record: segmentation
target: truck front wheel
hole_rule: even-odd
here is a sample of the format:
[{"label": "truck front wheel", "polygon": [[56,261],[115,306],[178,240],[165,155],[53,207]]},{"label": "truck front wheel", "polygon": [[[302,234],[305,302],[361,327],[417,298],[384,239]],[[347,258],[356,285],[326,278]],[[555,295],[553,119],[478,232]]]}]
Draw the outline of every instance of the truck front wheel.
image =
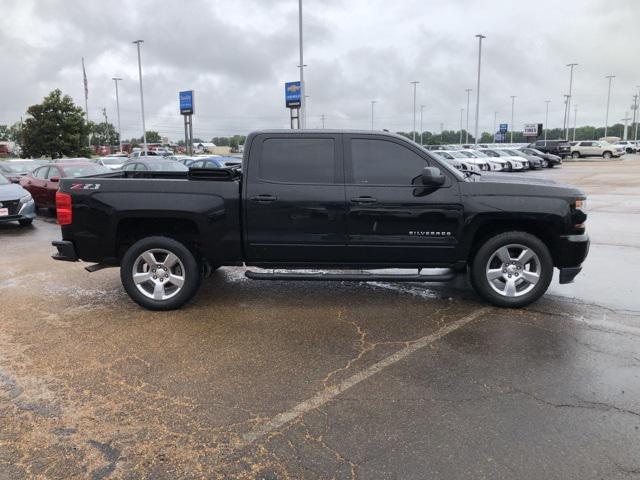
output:
[{"label": "truck front wheel", "polygon": [[481,245],[471,263],[470,279],[474,290],[483,298],[496,306],[516,308],[526,306],[541,297],[546,291],[551,281],[553,273],[553,263],[551,255],[547,247],[538,237],[525,232],[513,231],[501,233],[490,238]]},{"label": "truck front wheel", "polygon": [[201,276],[199,266],[192,252],[181,243],[173,239],[160,236],[152,236],[138,241],[127,250],[122,259],[120,273],[122,283],[129,296],[137,303],[143,307],[152,310],[172,310],[180,307],[188,301],[196,292],[200,284]]}]

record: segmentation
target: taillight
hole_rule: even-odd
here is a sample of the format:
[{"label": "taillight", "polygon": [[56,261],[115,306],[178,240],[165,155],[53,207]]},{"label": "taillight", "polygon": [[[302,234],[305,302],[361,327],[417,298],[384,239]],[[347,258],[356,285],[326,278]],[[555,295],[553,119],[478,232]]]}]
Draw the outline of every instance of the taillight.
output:
[{"label": "taillight", "polygon": [[60,225],[70,225],[72,222],[72,200],[71,195],[58,191],[56,193],[56,201],[57,223]]}]

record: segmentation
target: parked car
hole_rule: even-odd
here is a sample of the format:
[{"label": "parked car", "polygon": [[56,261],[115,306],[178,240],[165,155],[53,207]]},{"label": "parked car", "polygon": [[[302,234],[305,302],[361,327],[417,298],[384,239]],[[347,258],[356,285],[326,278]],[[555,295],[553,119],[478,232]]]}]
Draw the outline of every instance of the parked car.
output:
[{"label": "parked car", "polygon": [[523,152],[515,148],[500,148],[505,152],[510,155],[523,158],[527,162],[530,169],[540,169],[547,166],[547,162],[541,158],[534,155],[530,155]]},{"label": "parked car", "polygon": [[493,172],[498,171],[507,170],[509,166],[508,163],[500,158],[491,157],[482,152],[478,150],[472,149],[464,149],[459,152],[474,162],[474,160],[479,161],[486,162],[488,166],[488,170]]},{"label": "parked car", "polygon": [[[90,270],[119,265],[122,284],[133,301],[150,310],[178,309],[197,293],[203,273],[224,265],[340,270],[333,272],[302,272],[246,271],[246,276],[256,280],[383,281],[443,282],[468,269],[472,286],[484,300],[502,307],[522,307],[542,297],[552,279],[554,267],[560,268],[560,283],[570,283],[580,271],[590,246],[586,230],[585,195],[578,189],[536,177],[512,180],[507,175],[466,175],[402,136],[380,132],[321,130],[270,130],[251,133],[247,138],[242,173],[235,169],[177,173],[170,176],[157,172],[148,174],[154,181],[141,181],[123,171],[88,179],[62,180],[57,194],[62,240],[55,241],[55,260],[97,262]],[[394,271],[362,272],[362,268],[416,268],[414,275]],[[422,273],[424,267],[448,268],[446,272]]]},{"label": "parked car", "polygon": [[141,157],[147,157],[149,156],[159,157],[163,156],[154,151],[148,150],[150,151],[135,150],[130,153],[129,158],[130,160],[137,159]]},{"label": "parked car", "polygon": [[466,163],[467,158],[462,154],[462,159],[454,157],[451,151],[441,150],[431,150],[432,154],[436,155],[453,167],[461,171],[472,171],[476,172],[480,170],[480,169],[471,163]]},{"label": "parked car", "polygon": [[538,140],[528,145],[529,148],[534,148],[542,152],[556,155],[562,158],[571,155],[571,147],[568,141],[564,140]]},{"label": "parked car", "polygon": [[521,147],[517,149],[528,155],[534,155],[539,157],[545,161],[549,169],[562,164],[562,158],[559,156],[543,152],[537,149],[529,147]]},{"label": "parked car", "polygon": [[126,158],[124,157],[112,157],[99,157],[91,160],[92,162],[97,164],[108,168],[112,170],[116,170],[120,169],[124,165]]},{"label": "parked car", "polygon": [[463,154],[459,151],[455,150],[440,150],[438,151],[433,151],[433,153],[438,155],[448,161],[456,160],[462,164],[460,166],[462,170],[483,171],[489,171],[489,166],[487,162],[481,161],[477,159],[473,159]]},{"label": "parked car", "polygon": [[525,168],[525,160],[520,157],[513,156],[506,153],[498,149],[483,148],[479,150],[489,156],[496,158],[501,158],[507,162],[507,168],[502,170],[511,171],[523,171]]},{"label": "parked car", "polygon": [[21,226],[27,226],[31,224],[36,215],[36,210],[34,201],[30,193],[19,185],[12,182],[0,173],[0,223],[18,221]]},{"label": "parked car", "polygon": [[605,158],[620,157],[626,152],[622,146],[618,146],[602,141],[580,141],[571,147],[571,156],[574,158],[578,158],[592,156],[597,156]]},{"label": "parked car", "polygon": [[637,153],[638,149],[638,145],[635,141],[631,141],[619,140],[621,141],[617,141],[612,145],[618,146],[624,148],[625,152],[628,153]]},{"label": "parked car", "polygon": [[219,156],[217,157],[213,157],[197,158],[190,162],[187,166],[190,168],[224,168],[237,166],[241,166],[241,159],[233,157],[223,157]]},{"label": "parked car", "polygon": [[143,171],[166,172],[178,172],[189,171],[188,167],[177,161],[157,158],[147,158],[145,157],[138,160],[127,162],[122,168],[123,171]]},{"label": "parked car", "polygon": [[43,160],[11,160],[7,161],[0,161],[0,174],[4,175],[7,179],[13,183],[19,183],[20,179],[25,175],[37,167],[43,165],[48,164],[48,162]]},{"label": "parked car", "polygon": [[37,168],[20,179],[20,185],[28,191],[34,199],[36,208],[47,207],[51,209],[55,208],[55,196],[61,178],[76,178],[106,173],[110,173],[111,169],[89,162],[75,162],[59,161],[42,166]]}]

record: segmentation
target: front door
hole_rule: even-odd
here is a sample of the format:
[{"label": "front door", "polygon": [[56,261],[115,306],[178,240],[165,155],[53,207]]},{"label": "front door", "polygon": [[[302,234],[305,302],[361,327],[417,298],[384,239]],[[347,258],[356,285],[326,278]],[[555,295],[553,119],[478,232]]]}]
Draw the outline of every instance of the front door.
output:
[{"label": "front door", "polygon": [[[397,264],[427,265],[431,263],[447,263],[454,260],[462,223],[463,211],[459,195],[456,175],[437,163],[423,149],[398,139],[373,135],[345,136],[345,154],[348,244],[349,257],[359,263],[392,265]],[[421,173],[426,166],[438,167],[446,177],[445,184],[438,188],[425,189],[419,185]]]},{"label": "front door", "polygon": [[252,142],[247,169],[244,202],[247,263],[254,264],[272,262],[298,264],[339,263],[344,261],[346,249],[345,197],[342,158],[342,134],[275,134],[259,134]]},{"label": "front door", "polygon": [[46,206],[46,177],[47,173],[50,168],[48,165],[35,169],[28,178],[25,188],[31,193],[37,206],[42,207]]}]

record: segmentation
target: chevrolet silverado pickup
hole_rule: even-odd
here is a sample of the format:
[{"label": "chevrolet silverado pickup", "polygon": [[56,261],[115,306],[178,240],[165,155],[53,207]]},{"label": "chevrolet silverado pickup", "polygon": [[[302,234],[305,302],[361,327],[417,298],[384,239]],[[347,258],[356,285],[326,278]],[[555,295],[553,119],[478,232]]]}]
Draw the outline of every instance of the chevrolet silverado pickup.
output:
[{"label": "chevrolet silverado pickup", "polygon": [[489,303],[505,307],[521,307],[538,299],[548,288],[555,268],[559,268],[559,283],[572,282],[588,253],[589,241],[585,229],[585,195],[575,188],[544,179],[494,173],[461,172],[405,137],[383,132],[312,130],[264,130],[248,135],[241,167],[214,169],[191,169],[187,172],[122,171],[81,178],[61,179],[57,199],[57,214],[63,240],[53,242],[56,260],[93,262],[88,271],[119,265],[122,285],[133,300],[147,309],[166,310],[181,307],[195,294],[204,276],[219,266],[247,266],[246,277],[258,280],[323,280],[442,282],[466,272],[474,290]]}]

